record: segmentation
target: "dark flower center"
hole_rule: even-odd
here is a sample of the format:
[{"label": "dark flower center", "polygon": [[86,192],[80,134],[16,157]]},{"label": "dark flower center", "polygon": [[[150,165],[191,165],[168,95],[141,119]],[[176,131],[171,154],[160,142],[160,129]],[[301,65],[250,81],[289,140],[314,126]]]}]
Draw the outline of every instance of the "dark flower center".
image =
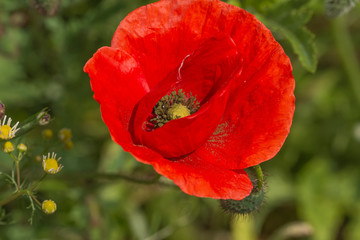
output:
[{"label": "dark flower center", "polygon": [[149,122],[153,125],[152,129],[157,129],[155,128],[162,127],[166,123],[172,120],[182,118],[190,115],[196,112],[200,107],[200,105],[195,96],[194,97],[190,91],[190,94],[185,94],[182,89],[179,89],[178,92],[174,91],[169,95],[162,97],[153,108],[152,117]]}]

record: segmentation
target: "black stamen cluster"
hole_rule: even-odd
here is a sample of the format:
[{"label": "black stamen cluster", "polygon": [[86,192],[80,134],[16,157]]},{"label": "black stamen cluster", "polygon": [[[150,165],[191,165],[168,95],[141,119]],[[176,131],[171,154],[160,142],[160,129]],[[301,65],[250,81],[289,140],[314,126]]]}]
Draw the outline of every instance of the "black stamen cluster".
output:
[{"label": "black stamen cluster", "polygon": [[153,110],[153,114],[156,116],[149,121],[154,125],[154,129],[160,127],[161,127],[166,123],[172,120],[173,120],[171,114],[169,114],[169,109],[175,104],[181,104],[188,108],[190,110],[190,114],[192,114],[196,112],[200,107],[199,102],[197,102],[196,97],[192,95],[192,93],[186,95],[181,88],[180,90],[179,88],[178,92],[174,91],[169,95],[167,95],[161,98],[154,107]]}]

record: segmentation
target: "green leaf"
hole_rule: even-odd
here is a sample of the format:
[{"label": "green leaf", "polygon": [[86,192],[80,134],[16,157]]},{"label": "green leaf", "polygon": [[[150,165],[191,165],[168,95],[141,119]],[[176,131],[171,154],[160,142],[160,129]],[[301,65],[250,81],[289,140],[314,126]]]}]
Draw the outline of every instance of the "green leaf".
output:
[{"label": "green leaf", "polygon": [[359,0],[325,0],[325,12],[327,16],[332,17],[338,17],[348,12],[355,6],[358,1]]},{"label": "green leaf", "polygon": [[308,71],[315,72],[317,64],[316,52],[316,48],[314,40],[314,35],[304,26],[309,20],[312,14],[312,12],[306,7],[309,2],[308,0],[302,1],[296,0],[273,6],[271,9],[256,14],[257,18],[261,21],[274,32],[282,35],[289,41],[294,51],[298,56],[301,63]]}]

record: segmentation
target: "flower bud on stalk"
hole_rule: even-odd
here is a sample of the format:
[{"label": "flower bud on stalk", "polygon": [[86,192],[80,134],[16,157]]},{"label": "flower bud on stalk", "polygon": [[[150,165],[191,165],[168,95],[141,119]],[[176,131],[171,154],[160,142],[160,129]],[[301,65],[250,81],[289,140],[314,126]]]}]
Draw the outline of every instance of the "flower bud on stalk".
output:
[{"label": "flower bud on stalk", "polygon": [[55,202],[52,200],[46,200],[44,201],[43,201],[42,205],[42,209],[44,213],[48,214],[52,214],[56,211],[57,207]]},{"label": "flower bud on stalk", "polygon": [[43,126],[48,124],[50,122],[51,118],[50,114],[48,113],[43,114],[43,112],[40,112],[38,117],[39,121],[38,120],[39,125]]},{"label": "flower bud on stalk", "polygon": [[251,192],[249,196],[241,200],[234,200],[230,199],[224,200],[225,199],[220,200],[220,204],[223,209],[231,213],[246,215],[251,213],[259,209],[262,204],[264,200],[264,189],[257,190],[255,187],[252,192]]},{"label": "flower bud on stalk", "polygon": [[26,152],[27,150],[27,146],[25,144],[21,143],[17,145],[17,148],[19,152]]},{"label": "flower bud on stalk", "polygon": [[10,153],[14,151],[15,149],[13,145],[10,141],[6,141],[3,145],[2,150],[4,151],[2,152],[9,153]]},{"label": "flower bud on stalk", "polygon": [[47,124],[50,120],[50,116],[48,112],[49,112],[48,108],[44,108],[44,109],[37,113],[24,120],[20,125],[19,128],[20,128],[15,137],[18,137],[23,135],[28,132],[34,128],[39,125],[43,125]]},{"label": "flower bud on stalk", "polygon": [[253,186],[254,186],[252,191],[249,196],[241,200],[223,199],[220,200],[220,204],[223,209],[231,213],[238,214],[246,215],[251,213],[259,209],[262,204],[264,200],[265,193],[264,192],[264,183],[263,174],[260,165],[254,166],[255,175],[256,179],[252,180]]}]

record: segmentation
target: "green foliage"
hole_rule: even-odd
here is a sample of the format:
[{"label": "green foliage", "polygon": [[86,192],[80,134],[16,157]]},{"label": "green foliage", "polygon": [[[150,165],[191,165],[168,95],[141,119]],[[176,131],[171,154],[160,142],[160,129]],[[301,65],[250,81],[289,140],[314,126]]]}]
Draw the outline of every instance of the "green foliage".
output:
[{"label": "green foliage", "polygon": [[256,10],[255,14],[259,20],[272,30],[275,35],[280,34],[285,37],[287,41],[289,41],[294,51],[298,56],[301,63],[308,71],[315,72],[317,64],[316,49],[314,39],[314,35],[306,28],[305,24],[309,21],[313,11],[310,9],[309,4],[310,0],[296,0],[292,1],[276,1],[271,4],[267,1],[260,1],[256,4],[254,3]]},{"label": "green foliage", "polygon": [[[32,216],[28,198],[20,198],[0,209],[0,239],[20,240],[25,239],[107,239],[111,240],[134,239],[206,240],[213,239],[276,239],[281,236],[285,239],[299,239],[287,232],[288,226],[310,226],[311,231],[307,228],[302,228],[303,239],[360,239],[360,166],[359,161],[360,127],[360,113],[355,103],[359,95],[357,84],[359,66],[356,60],[360,53],[360,30],[359,7],[354,9],[334,22],[324,15],[324,1],[256,0],[237,0],[238,5],[255,14],[272,32],[292,61],[296,83],[296,110],[290,134],[279,154],[273,159],[263,164],[266,178],[265,202],[257,213],[249,219],[231,217],[220,209],[217,200],[196,198],[183,193],[164,178],[160,178],[161,184],[142,185],[128,182],[118,178],[100,179],[90,176],[93,172],[124,173],[149,179],[155,175],[152,167],[139,163],[112,141],[100,115],[99,106],[93,99],[88,77],[82,70],[85,63],[99,47],[110,44],[112,35],[122,18],[129,12],[151,1],[141,0],[62,0],[54,15],[42,13],[32,2],[56,4],[57,0],[37,0],[17,1],[0,1],[0,99],[6,106],[6,114],[20,122],[47,105],[51,109],[56,120],[50,123],[52,129],[71,128],[73,135],[74,148],[70,151],[59,151],[64,169],[57,175],[43,183],[37,190],[38,199],[46,199],[49,195],[58,204],[58,210],[54,215],[35,214],[32,226],[26,221]],[[39,127],[16,141],[24,141],[28,146],[28,153],[20,164],[25,170],[23,180],[27,183],[42,173],[41,165],[35,158],[39,150],[36,144],[51,145],[38,138],[43,128]],[[11,195],[10,184],[17,185],[14,176],[0,176],[0,201]],[[11,173],[13,166],[4,153],[0,152],[0,172]],[[315,39],[307,28],[316,35]],[[317,56],[314,40],[318,49]],[[52,144],[58,140],[52,139]]]}]

